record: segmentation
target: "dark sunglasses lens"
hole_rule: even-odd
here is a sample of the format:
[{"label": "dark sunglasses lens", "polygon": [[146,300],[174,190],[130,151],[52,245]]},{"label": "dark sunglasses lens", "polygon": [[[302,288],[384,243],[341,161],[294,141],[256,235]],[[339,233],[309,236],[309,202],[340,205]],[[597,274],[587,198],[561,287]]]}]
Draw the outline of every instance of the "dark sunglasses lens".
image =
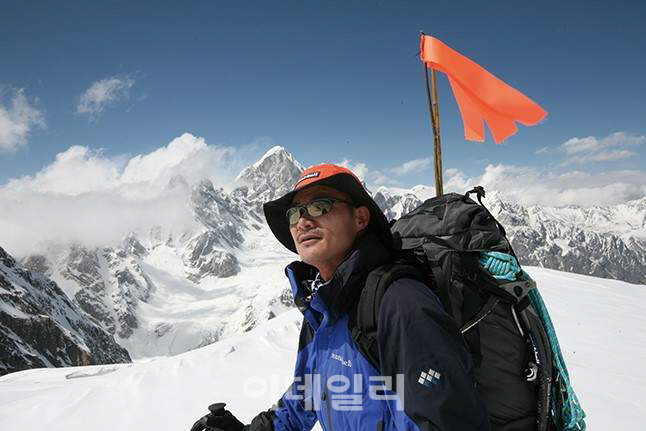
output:
[{"label": "dark sunglasses lens", "polygon": [[314,217],[318,217],[330,211],[331,206],[331,202],[327,201],[314,201],[306,205],[308,214]]},{"label": "dark sunglasses lens", "polygon": [[314,217],[318,217],[329,212],[333,204],[333,201],[323,200],[317,200],[304,205],[305,206],[295,206],[288,209],[286,213],[289,225],[295,225],[300,218],[302,213],[302,209],[305,209],[310,216]]}]

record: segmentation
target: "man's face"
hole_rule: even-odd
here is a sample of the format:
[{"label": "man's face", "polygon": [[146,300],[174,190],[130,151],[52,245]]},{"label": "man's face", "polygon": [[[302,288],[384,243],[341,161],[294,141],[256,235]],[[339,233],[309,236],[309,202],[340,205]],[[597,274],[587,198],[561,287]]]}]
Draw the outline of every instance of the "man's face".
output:
[{"label": "man's face", "polygon": [[[364,207],[356,208],[343,202],[335,202],[329,212],[317,217],[312,217],[305,210],[296,224],[290,226],[290,231],[298,253],[303,261],[318,268],[324,279],[328,279],[344,258],[352,246],[358,233],[367,226],[370,217],[368,209]],[[292,204],[306,204],[318,198],[334,198],[346,201],[351,201],[350,197],[346,194],[327,186],[312,186],[296,194],[293,199]]]}]

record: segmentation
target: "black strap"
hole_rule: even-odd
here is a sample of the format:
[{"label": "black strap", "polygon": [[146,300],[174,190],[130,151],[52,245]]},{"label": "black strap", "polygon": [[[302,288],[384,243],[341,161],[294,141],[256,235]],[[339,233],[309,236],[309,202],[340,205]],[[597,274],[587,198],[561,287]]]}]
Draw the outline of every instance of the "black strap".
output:
[{"label": "black strap", "polygon": [[530,304],[530,300],[528,296],[526,296],[518,302],[515,306],[515,309],[517,313],[519,313],[526,309]]},{"label": "black strap", "polygon": [[443,271],[438,259],[428,259],[427,263],[430,270],[429,276],[432,278],[428,281],[436,295],[440,298],[440,300],[447,312],[451,315],[453,315],[453,305],[450,298],[449,291],[449,284],[450,282],[446,271]]},{"label": "black strap", "polygon": [[461,333],[464,334],[474,327],[488,315],[491,313],[500,300],[498,297],[490,296],[485,304],[475,316],[462,326]]},{"label": "black strap", "polygon": [[468,198],[469,194],[473,193],[476,194],[478,200],[483,207],[481,200],[482,197],[485,197],[485,189],[481,186],[475,186],[474,188],[469,191],[466,192],[464,196],[465,196],[465,199]]},{"label": "black strap", "polygon": [[411,265],[395,263],[381,266],[371,272],[368,276],[357,307],[357,326],[363,331],[367,333],[376,332],[379,309],[384,295],[387,288],[395,281],[402,278],[411,278],[419,280],[423,280],[421,272],[418,269]]},{"label": "black strap", "polygon": [[381,266],[372,271],[367,278],[359,300],[355,309],[356,315],[351,317],[355,323],[352,329],[352,336],[362,352],[376,369],[379,369],[379,355],[377,341],[377,330],[379,311],[383,297],[388,287],[395,281],[402,278],[411,278],[424,282],[422,272],[414,266],[400,263],[394,263]]},{"label": "black strap", "polygon": [[525,310],[521,313],[527,322],[529,329],[529,338],[533,348],[536,363],[538,367],[538,383],[537,428],[538,431],[546,431],[548,428],[551,405],[552,379],[552,374],[554,369],[552,361],[552,353],[547,334],[539,317]]}]

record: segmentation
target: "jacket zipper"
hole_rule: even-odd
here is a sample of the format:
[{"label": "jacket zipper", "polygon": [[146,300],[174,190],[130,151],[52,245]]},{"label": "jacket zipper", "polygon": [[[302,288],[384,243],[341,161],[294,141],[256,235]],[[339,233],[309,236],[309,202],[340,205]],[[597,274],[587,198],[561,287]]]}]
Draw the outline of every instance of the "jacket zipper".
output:
[{"label": "jacket zipper", "polygon": [[327,421],[329,426],[329,430],[327,431],[333,431],[333,427],[331,417],[331,413],[330,400],[329,400],[327,384],[324,384],[324,394],[323,394],[326,406],[326,411]]}]

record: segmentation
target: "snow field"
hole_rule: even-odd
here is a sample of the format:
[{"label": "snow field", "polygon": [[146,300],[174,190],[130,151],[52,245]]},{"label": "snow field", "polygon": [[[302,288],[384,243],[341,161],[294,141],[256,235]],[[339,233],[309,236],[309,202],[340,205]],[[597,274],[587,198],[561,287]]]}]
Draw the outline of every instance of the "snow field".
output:
[{"label": "snow field", "polygon": [[[291,310],[246,333],[179,355],[139,361],[132,364],[29,370],[0,377],[0,423],[3,431],[25,431],[46,429],[50,431],[113,430],[137,430],[166,431],[187,430],[212,402],[223,401],[245,423],[258,413],[270,407],[290,382],[296,354],[301,317],[297,310]],[[641,394],[646,383],[646,336],[646,317],[642,312],[646,299],[646,286],[561,272],[528,266],[527,271],[536,280],[552,316],[576,391],[587,414],[588,430],[641,430],[646,422],[646,402]],[[256,397],[249,395],[263,388],[262,380],[275,390]]]}]

